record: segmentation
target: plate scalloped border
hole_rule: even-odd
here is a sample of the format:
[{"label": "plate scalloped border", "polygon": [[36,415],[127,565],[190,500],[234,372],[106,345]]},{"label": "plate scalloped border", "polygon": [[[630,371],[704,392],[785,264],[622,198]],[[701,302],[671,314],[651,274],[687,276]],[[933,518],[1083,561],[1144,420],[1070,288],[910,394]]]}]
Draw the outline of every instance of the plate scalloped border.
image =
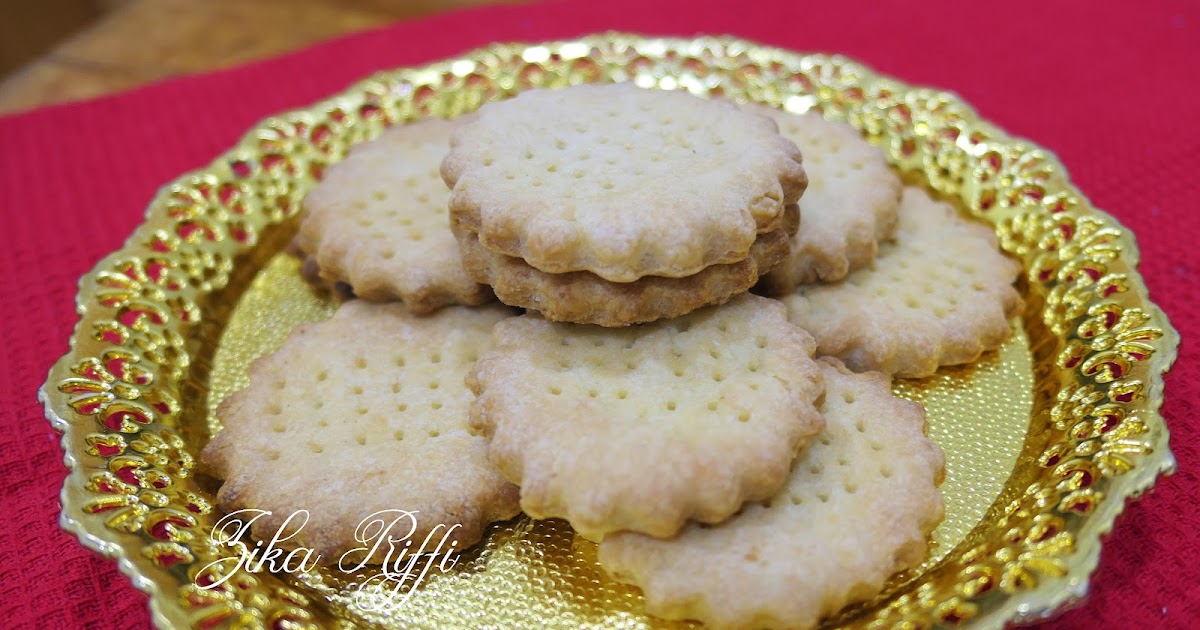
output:
[{"label": "plate scalloped border", "polygon": [[204,591],[195,584],[217,577],[203,572],[203,560],[226,553],[195,534],[211,532],[213,506],[194,482],[184,419],[193,338],[206,297],[227,285],[236,258],[249,252],[276,226],[295,215],[307,186],[352,144],[376,136],[383,127],[427,115],[454,115],[531,86],[558,87],[578,82],[631,80],[640,85],[760,101],[797,112],[816,107],[828,118],[847,121],[887,152],[891,164],[994,226],[1004,248],[1025,263],[1027,291],[1057,343],[1037,350],[1049,366],[1038,381],[1055,383],[1053,392],[1036,392],[1030,430],[1045,438],[1036,460],[1024,462],[1025,490],[1005,492],[967,539],[918,579],[841,622],[869,627],[960,625],[985,628],[1041,621],[1083,600],[1102,542],[1126,504],[1176,468],[1162,416],[1163,376],[1175,359],[1180,336],[1150,298],[1136,265],[1140,255],[1131,232],[1094,206],[1067,180],[1064,168],[1051,153],[982,121],[961,99],[947,92],[907,86],[841,56],[797,53],[731,37],[659,38],[607,32],[574,40],[532,44],[495,44],[447,61],[380,73],[309,107],[267,118],[207,167],[184,175],[160,190],[133,236],[80,279],[76,308],[80,316],[68,353],[53,366],[38,396],[61,440],[66,468],[60,524],[85,546],[117,561],[120,571],[149,596],[153,622],[161,628],[211,624],[316,626],[324,616],[307,597],[269,576],[239,575],[230,588]]}]

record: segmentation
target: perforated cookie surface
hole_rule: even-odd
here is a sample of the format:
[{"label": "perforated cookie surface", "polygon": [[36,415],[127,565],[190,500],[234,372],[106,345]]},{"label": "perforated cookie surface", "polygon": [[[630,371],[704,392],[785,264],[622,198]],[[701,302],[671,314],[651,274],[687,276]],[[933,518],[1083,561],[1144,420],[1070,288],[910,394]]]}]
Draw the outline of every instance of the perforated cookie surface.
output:
[{"label": "perforated cookie surface", "polygon": [[869,143],[852,127],[844,123],[826,120],[819,112],[811,111],[798,116],[769,106],[746,104],[744,109],[769,116],[779,125],[780,133],[797,144],[803,153],[809,184],[800,202],[802,229],[793,237],[791,254],[763,279],[762,286],[770,294],[786,294],[800,284],[817,281],[830,282],[840,280],[849,272],[867,265],[875,258],[879,244],[895,233],[902,186],[900,179],[890,168],[883,152]]},{"label": "perforated cookie surface", "polygon": [[889,379],[880,373],[852,374],[834,359],[820,360],[826,390],[821,410],[827,425],[814,443],[798,458],[783,489],[766,502],[749,504],[730,520],[711,527],[691,523],[675,538],[663,540],[632,533],[617,533],[603,540],[598,551],[601,563],[615,578],[638,585],[644,592],[649,613],[671,619],[699,619],[716,628],[807,628],[849,603],[874,596],[893,572],[918,564],[926,555],[926,537],[942,518],[942,499],[935,486],[941,479],[944,457],[940,448],[925,437],[924,411],[918,404],[893,397]]},{"label": "perforated cookie surface", "polygon": [[1008,319],[1018,312],[1023,302],[1012,284],[1022,269],[1019,263],[1001,254],[992,228],[961,217],[952,205],[932,199],[923,189],[908,186],[903,192],[895,241],[881,245],[879,255],[869,266],[852,273],[839,283],[830,285],[803,285],[782,300],[787,304],[791,321],[812,333],[818,342],[818,354],[839,357],[855,371],[877,370],[903,377],[923,377],[934,373],[939,366],[961,364],[976,360],[982,352],[998,348],[1011,332]]},{"label": "perforated cookie surface", "polygon": [[822,425],[814,405],[822,389],[809,334],[787,323],[781,303],[745,293],[724,306],[701,309],[683,317],[619,329],[553,323],[528,315],[502,322],[495,330],[495,349],[480,358],[467,383],[478,394],[471,420],[491,438],[490,455],[507,479],[521,486],[521,509],[535,518],[564,517],[584,536],[596,540],[613,531],[632,530],[659,536],[672,536],[689,517],[711,523],[728,517],[745,501],[770,497],[784,481],[793,458]]},{"label": "perforated cookie surface", "polygon": [[217,411],[224,427],[202,451],[202,462],[224,481],[217,498],[225,512],[246,508],[270,510],[273,514],[254,522],[254,536],[269,539],[293,511],[307,509],[310,519],[291,544],[317,549],[325,563],[336,563],[342,554],[362,545],[353,538],[359,523],[378,510],[416,511],[416,540],[439,528],[454,528],[449,539],[462,549],[478,541],[486,524],[518,514],[517,488],[504,481],[488,460],[486,439],[468,427],[468,410],[472,397],[462,380],[477,358],[490,347],[492,325],[513,315],[508,307],[450,307],[425,318],[412,315],[400,305],[353,300],[342,305],[328,322],[297,325],[279,350],[256,361],[250,369],[250,385],[223,401]]},{"label": "perforated cookie surface", "polygon": [[378,139],[355,146],[346,159],[329,167],[323,180],[304,199],[305,216],[295,244],[314,261],[322,278],[348,283],[359,298],[377,301],[402,300],[412,312],[425,313],[450,304],[479,304],[493,298],[488,288],[470,279],[462,267],[458,246],[449,228],[448,202],[450,194],[439,174],[440,163],[448,150],[450,134],[461,120],[426,119],[385,131]]},{"label": "perforated cookie surface", "polygon": [[630,84],[576,86],[560,90],[530,90],[512,99],[482,106],[475,118],[453,134],[452,148],[442,165],[442,176],[453,189],[450,204],[455,221],[479,235],[480,242],[491,251],[523,259],[534,268],[551,273],[589,271],[611,282],[630,282],[644,276],[684,277],[711,265],[744,260],[757,235],[778,228],[785,207],[799,199],[806,182],[799,151],[765,116],[743,112],[730,103],[706,100],[683,92],[640,89]]}]

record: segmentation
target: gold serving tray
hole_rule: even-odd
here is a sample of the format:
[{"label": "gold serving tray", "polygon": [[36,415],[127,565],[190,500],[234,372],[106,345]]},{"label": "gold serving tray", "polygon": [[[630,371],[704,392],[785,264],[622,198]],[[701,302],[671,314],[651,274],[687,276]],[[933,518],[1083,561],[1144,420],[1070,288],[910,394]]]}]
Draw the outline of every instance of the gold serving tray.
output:
[{"label": "gold serving tray", "polygon": [[[575,536],[566,523],[519,518],[496,526],[447,573],[433,572],[402,601],[379,584],[357,587],[372,576],[327,570],[300,576],[230,571],[210,564],[234,553],[214,530],[213,481],[197,473],[197,453],[219,426],[213,410],[222,398],[245,384],[247,363],[277,346],[294,323],[328,317],[335,302],[300,279],[298,263],[283,252],[302,199],[327,165],[342,158],[350,145],[376,137],[384,127],[428,116],[454,116],[528,88],[613,80],[768,104],[799,112],[814,108],[830,119],[848,121],[881,148],[908,182],[925,186],[994,227],[1005,250],[1025,264],[1020,287],[1028,303],[1005,347],[971,366],[944,369],[929,379],[897,381],[895,392],[926,404],[932,437],[947,451],[946,520],[933,534],[931,556],[921,567],[895,576],[876,599],[843,611],[825,625],[872,628],[954,626],[989,628],[1043,619],[1083,598],[1105,535],[1126,503],[1175,467],[1160,409],[1163,373],[1174,360],[1179,338],[1143,286],[1133,234],[1075,190],[1053,154],[993,127],[951,93],[903,85],[840,56],[804,55],[729,38],[665,39],[610,34],[538,45],[497,45],[426,67],[384,72],[318,104],[266,119],[208,167],[182,176],[159,192],[133,236],[80,281],[79,320],[69,353],[54,365],[40,395],[63,444],[69,472],[62,491],[62,526],[89,547],[111,558],[149,598],[154,622],[161,627],[295,628],[368,625],[403,627],[684,627],[646,616],[638,590],[612,582],[595,562],[595,546]],[[226,576],[219,588],[199,588]]]}]

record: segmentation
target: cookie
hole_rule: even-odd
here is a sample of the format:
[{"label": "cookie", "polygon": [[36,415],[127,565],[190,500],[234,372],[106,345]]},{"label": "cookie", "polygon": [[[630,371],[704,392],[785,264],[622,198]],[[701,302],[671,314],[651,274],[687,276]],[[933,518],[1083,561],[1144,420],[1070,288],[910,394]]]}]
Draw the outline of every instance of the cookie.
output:
[{"label": "cookie", "polygon": [[544,273],[517,258],[495,253],[482,246],[474,232],[457,230],[465,268],[475,280],[490,285],[499,299],[506,304],[537,310],[547,320],[616,327],[680,316],[703,306],[723,303],[754,286],[760,276],[779,262],[788,252],[790,234],[795,232],[799,217],[797,207],[789,206],[784,227],[758,236],[746,259],[736,263],[709,266],[693,275],[682,278],[646,276],[629,283],[613,283],[585,271],[560,274]]},{"label": "cookie", "polygon": [[813,403],[823,392],[809,334],[789,324],[781,303],[745,293],[723,306],[699,310],[680,318],[619,329],[551,323],[530,314],[499,323],[494,332],[495,348],[480,359],[466,382],[478,396],[472,408],[472,423],[490,437],[490,456],[506,478],[521,487],[521,509],[534,518],[564,517],[584,537],[597,540],[614,531],[631,530],[662,537],[674,534],[689,518],[711,523],[726,519],[745,501],[767,498],[780,488],[797,453],[823,425]]},{"label": "cookie", "polygon": [[776,121],[783,136],[796,143],[804,155],[809,184],[800,203],[802,229],[793,237],[791,254],[762,280],[761,289],[770,294],[786,294],[802,283],[838,281],[851,271],[867,265],[876,257],[878,244],[894,235],[902,185],[900,179],[889,167],[885,154],[868,142],[851,125],[827,120],[817,111],[796,115],[771,107],[751,104],[743,106],[747,110],[767,115]]},{"label": "cookie", "polygon": [[480,108],[475,118],[456,130],[440,172],[452,190],[450,207],[454,220],[478,236],[481,245],[494,252],[522,259],[534,268],[548,273],[591,272],[611,282],[631,282],[645,276],[686,277],[714,264],[731,264],[745,259],[758,235],[778,229],[786,207],[799,199],[807,182],[798,148],[779,134],[774,123],[765,116],[743,112],[731,103],[704,99],[684,92],[641,89],[631,84],[576,86],[559,90],[532,90]]},{"label": "cookie", "polygon": [[486,524],[515,516],[519,512],[517,488],[504,480],[488,460],[486,439],[468,427],[471,394],[463,384],[463,377],[479,355],[489,349],[493,325],[513,315],[505,306],[447,308],[431,316],[415,317],[397,303],[379,304],[355,300],[343,304],[328,322],[297,325],[279,350],[256,361],[250,369],[250,384],[221,403],[217,413],[224,427],[202,451],[202,462],[224,481],[216,498],[224,511],[252,508],[273,512],[254,522],[253,535],[269,540],[291,513],[305,508],[310,518],[290,544],[316,549],[325,564],[336,564],[342,554],[364,546],[354,538],[359,523],[378,510],[415,511],[414,546],[432,532],[439,538],[450,527],[448,541],[461,550],[479,540]]},{"label": "cookie", "polygon": [[840,357],[854,371],[876,370],[902,377],[927,377],[940,366],[968,363],[977,359],[982,352],[998,348],[1011,333],[1009,319],[1019,311],[1023,302],[1012,284],[1021,271],[1021,265],[1000,253],[994,233],[988,226],[962,217],[950,204],[932,199],[922,188],[906,187],[903,192],[895,241],[883,244],[875,261],[834,285],[804,285],[782,300],[787,304],[791,321],[812,333],[818,344],[818,354]]},{"label": "cookie", "polygon": [[472,280],[463,269],[458,246],[449,228],[448,203],[449,193],[439,175],[439,164],[448,150],[450,134],[459,122],[437,119],[428,119],[387,130],[377,139],[354,147],[347,158],[327,169],[324,179],[307,195],[303,203],[305,215],[296,240],[298,247],[310,255],[309,265],[315,265],[324,279],[349,283],[357,297],[375,301],[401,300],[414,313],[426,313],[450,304],[480,304],[492,298],[489,288]]},{"label": "cookie", "polygon": [[638,585],[644,593],[648,613],[670,619],[699,619],[716,628],[808,628],[848,604],[873,597],[894,572],[918,565],[927,555],[926,537],[943,517],[943,503],[937,488],[944,467],[944,453],[925,436],[925,412],[919,404],[892,397],[889,378],[879,373],[853,374],[835,360],[821,359],[826,391],[821,409],[827,425],[817,440],[797,459],[785,487],[768,501],[747,505],[738,515],[716,526],[688,525],[676,538],[663,540],[632,533],[617,533],[603,540],[598,551],[600,564],[616,579]]}]

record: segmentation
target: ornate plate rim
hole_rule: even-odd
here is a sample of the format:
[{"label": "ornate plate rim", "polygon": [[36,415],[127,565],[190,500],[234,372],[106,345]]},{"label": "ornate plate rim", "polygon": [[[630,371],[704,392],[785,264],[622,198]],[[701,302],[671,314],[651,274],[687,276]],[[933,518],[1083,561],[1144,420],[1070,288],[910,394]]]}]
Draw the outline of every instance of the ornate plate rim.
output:
[{"label": "ornate plate rim", "polygon": [[[279,113],[260,120],[231,147],[205,167],[186,172],[160,188],[139,225],[120,248],[101,258],[77,283],[76,308],[79,318],[71,334],[69,350],[55,362],[37,393],[48,421],[62,436],[60,442],[67,471],[60,494],[61,504],[60,527],[78,538],[82,545],[118,562],[118,569],[141,591],[149,595],[150,614],[156,627],[167,628],[188,624],[181,610],[147,573],[144,561],[135,557],[135,551],[115,541],[113,533],[97,524],[89,525],[76,516],[82,513],[82,500],[77,496],[86,484],[83,466],[71,444],[83,428],[73,428],[67,398],[54,387],[80,351],[77,342],[87,333],[89,285],[111,263],[134,252],[137,239],[150,231],[159,204],[172,187],[234,160],[274,121],[287,117],[322,110],[361,94],[373,82],[402,71],[426,71],[496,55],[501,51],[522,53],[527,60],[531,51],[561,50],[564,45],[593,45],[617,41],[662,51],[699,43],[733,47],[771,58],[819,58],[852,65],[866,78],[885,80],[909,90],[926,89],[896,81],[844,56],[800,53],[729,36],[684,38],[648,37],[616,31],[570,39],[533,43],[494,43],[439,62],[381,71],[311,105]],[[1102,218],[1120,229],[1129,283],[1140,303],[1163,332],[1147,373],[1149,382],[1145,420],[1160,425],[1153,448],[1121,496],[1104,498],[1088,518],[1085,540],[1081,540],[1065,581],[1051,580],[1029,590],[1007,596],[1001,605],[974,623],[975,627],[994,628],[1047,620],[1081,603],[1087,594],[1089,582],[1098,565],[1102,539],[1112,532],[1116,520],[1129,502],[1153,487],[1159,476],[1173,473],[1177,464],[1169,449],[1169,432],[1159,410],[1164,399],[1164,376],[1176,359],[1180,337],[1161,308],[1150,300],[1145,282],[1137,268],[1141,256],[1132,232],[1108,213],[1095,207],[1071,182],[1056,155],[1035,144],[1010,135],[980,118],[961,97],[944,90],[935,90],[971,115],[971,122],[989,131],[997,143],[1003,141],[1041,152],[1046,161],[1061,174],[1063,187],[1083,202],[1089,214]]]}]

